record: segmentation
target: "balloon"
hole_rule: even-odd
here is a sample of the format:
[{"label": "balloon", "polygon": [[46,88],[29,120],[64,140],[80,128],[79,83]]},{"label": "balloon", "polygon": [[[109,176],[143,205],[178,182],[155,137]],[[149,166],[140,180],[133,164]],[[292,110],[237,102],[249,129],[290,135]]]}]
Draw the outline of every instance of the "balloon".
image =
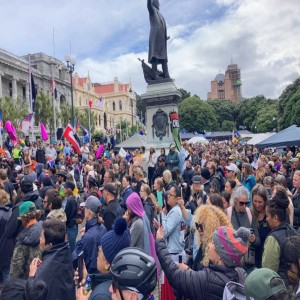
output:
[{"label": "balloon", "polygon": [[10,138],[13,142],[16,142],[18,140],[17,136],[16,131],[13,125],[10,121],[6,121],[5,124],[6,130]]},{"label": "balloon", "polygon": [[49,140],[48,139],[48,135],[45,127],[43,123],[40,123],[40,128],[43,141]]},{"label": "balloon", "polygon": [[100,145],[99,149],[97,151],[96,156],[95,154],[96,159],[100,158],[102,153],[103,153],[104,147],[104,145]]}]

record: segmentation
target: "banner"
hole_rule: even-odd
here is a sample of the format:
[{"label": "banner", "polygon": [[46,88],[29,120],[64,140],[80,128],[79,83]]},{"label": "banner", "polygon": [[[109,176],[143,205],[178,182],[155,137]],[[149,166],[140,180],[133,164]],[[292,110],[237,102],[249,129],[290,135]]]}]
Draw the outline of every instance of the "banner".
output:
[{"label": "banner", "polygon": [[124,148],[121,147],[119,151],[119,155],[122,157],[126,157],[127,153]]},{"label": "banner", "polygon": [[180,151],[182,147],[181,146],[181,140],[179,132],[179,115],[177,112],[173,111],[174,112],[170,112],[169,117],[170,118],[172,134],[174,139],[175,144],[178,150],[179,151]]},{"label": "banner", "polygon": [[73,146],[78,154],[80,154],[81,153],[80,148],[80,146],[77,141],[74,135],[74,131],[71,125],[69,123],[68,125],[65,129],[64,134],[63,132],[63,137]]}]

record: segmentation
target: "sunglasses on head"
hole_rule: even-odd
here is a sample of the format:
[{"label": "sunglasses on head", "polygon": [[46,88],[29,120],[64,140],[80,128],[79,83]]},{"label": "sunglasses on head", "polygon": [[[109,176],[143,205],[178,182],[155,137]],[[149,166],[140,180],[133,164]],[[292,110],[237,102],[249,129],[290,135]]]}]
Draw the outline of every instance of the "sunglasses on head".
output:
[{"label": "sunglasses on head", "polygon": [[204,230],[204,225],[200,223],[195,222],[195,226],[198,231],[203,232]]}]

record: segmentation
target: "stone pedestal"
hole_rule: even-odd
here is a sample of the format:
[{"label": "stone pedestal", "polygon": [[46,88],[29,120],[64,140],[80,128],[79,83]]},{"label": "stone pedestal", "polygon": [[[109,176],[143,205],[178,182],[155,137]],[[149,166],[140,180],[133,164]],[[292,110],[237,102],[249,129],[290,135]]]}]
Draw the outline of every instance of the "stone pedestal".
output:
[{"label": "stone pedestal", "polygon": [[181,98],[181,93],[179,92],[172,79],[162,79],[160,80],[152,81],[148,84],[146,93],[141,96],[142,100],[146,106],[146,118],[147,140],[147,148],[153,147],[158,150],[164,148],[169,149],[171,143],[175,143],[173,138],[169,113],[174,112],[178,112],[178,103]]}]

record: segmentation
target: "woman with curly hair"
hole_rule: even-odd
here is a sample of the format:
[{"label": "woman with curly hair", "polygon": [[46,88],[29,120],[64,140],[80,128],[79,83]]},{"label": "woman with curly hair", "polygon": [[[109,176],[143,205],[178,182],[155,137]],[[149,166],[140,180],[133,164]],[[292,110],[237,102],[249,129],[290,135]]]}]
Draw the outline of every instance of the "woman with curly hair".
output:
[{"label": "woman with curly hair", "polygon": [[37,222],[41,215],[41,211],[36,209],[36,207],[34,203],[30,201],[26,201],[19,206],[19,216],[17,219],[21,221],[24,228],[19,234],[16,239],[16,244],[11,262],[9,275],[10,279],[27,279],[29,275],[29,268],[31,263],[34,258],[41,256],[41,251],[39,246],[40,242],[40,237],[42,230],[42,221]]},{"label": "woman with curly hair", "polygon": [[231,223],[226,214],[219,208],[215,206],[209,205],[201,205],[195,212],[193,221],[195,230],[194,237],[194,251],[193,255],[194,259],[193,268],[195,270],[200,270],[203,266],[207,266],[209,261],[207,256],[208,246],[211,242],[213,233],[218,226],[223,226],[232,227]]}]

